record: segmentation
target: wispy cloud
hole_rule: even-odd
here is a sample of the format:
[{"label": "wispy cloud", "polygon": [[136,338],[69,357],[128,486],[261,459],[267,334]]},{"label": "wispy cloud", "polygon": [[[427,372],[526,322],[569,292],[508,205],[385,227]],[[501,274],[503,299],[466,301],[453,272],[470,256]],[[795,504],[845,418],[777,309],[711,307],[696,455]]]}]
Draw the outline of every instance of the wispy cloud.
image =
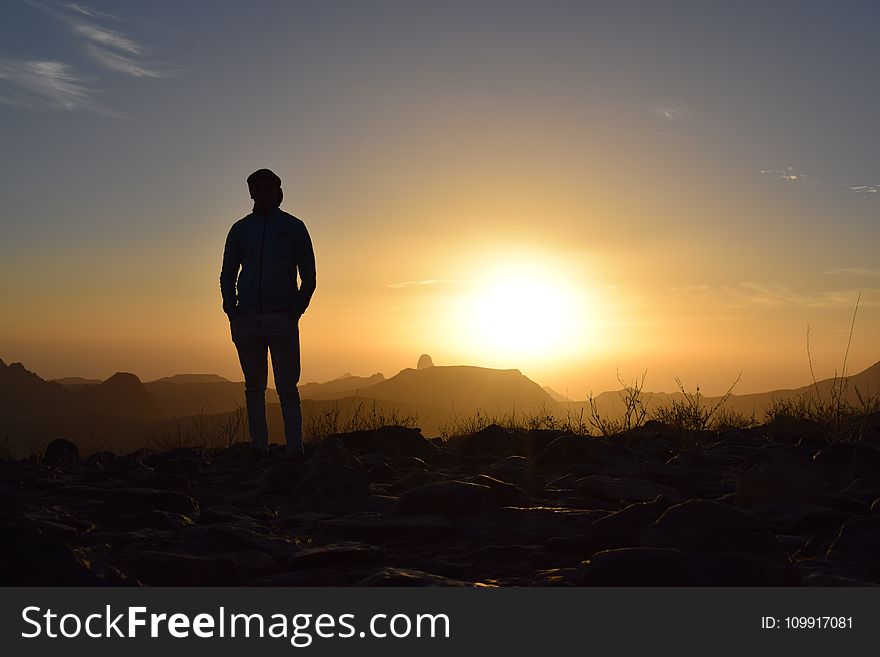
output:
[{"label": "wispy cloud", "polygon": [[[750,305],[773,306],[791,305],[818,308],[825,308],[852,307],[857,297],[858,289],[813,291],[807,290],[799,291],[784,283],[761,283],[745,281],[740,283],[739,288],[727,288],[734,298],[738,297],[744,302]],[[877,290],[865,289],[862,298],[861,306],[873,306],[880,305],[880,301],[876,294]]]},{"label": "wispy cloud", "polygon": [[144,49],[132,39],[117,32],[103,28],[95,24],[78,20],[66,20],[66,22],[73,31],[89,40],[102,45],[115,48],[133,54],[141,54]]},{"label": "wispy cloud", "polygon": [[768,170],[760,170],[761,174],[770,175],[778,179],[793,182],[809,178],[806,174],[799,173],[793,170],[794,169],[790,166],[784,169]]},{"label": "wispy cloud", "polygon": [[[95,111],[109,116],[126,117],[124,113],[109,109],[95,99],[104,91],[97,76],[84,77],[78,70],[83,62],[72,63],[65,58],[52,57],[0,58],[0,104],[35,110]],[[62,25],[78,38],[87,57],[104,69],[134,77],[166,77],[180,73],[163,70],[143,60],[143,55],[149,50],[132,37],[116,27],[112,29],[100,24],[101,21],[113,21],[122,26],[125,22],[117,16],[75,3],[45,2],[38,0],[23,0],[30,6],[44,13]]]},{"label": "wispy cloud", "polygon": [[92,60],[108,69],[136,77],[167,77],[178,74],[171,71],[165,71],[141,59],[150,50],[133,37],[123,31],[120,25],[114,25],[113,29],[102,25],[100,21],[112,20],[119,24],[126,24],[122,18],[78,4],[47,5],[31,0],[32,5],[42,10],[84,41],[85,52]]},{"label": "wispy cloud", "polygon": [[388,285],[389,288],[398,289],[413,286],[424,286],[441,284],[453,282],[455,281],[451,279],[424,279],[426,280],[414,281],[405,281],[393,283]]},{"label": "wispy cloud", "polygon": [[679,103],[667,101],[666,102],[660,103],[654,106],[653,110],[656,115],[661,118],[672,121],[676,121],[685,119],[689,117],[689,112],[685,106]]},{"label": "wispy cloud", "polygon": [[84,80],[77,75],[69,64],[52,60],[0,59],[0,100],[6,104],[29,109],[57,109],[69,111],[84,110],[91,110],[113,115],[122,116],[98,105],[93,98],[95,90],[88,86]]},{"label": "wispy cloud", "polygon": [[880,193],[880,185],[868,184],[870,185],[846,185],[847,189],[860,195],[864,198],[866,198],[870,195]]},{"label": "wispy cloud", "polygon": [[88,44],[87,50],[91,57],[96,61],[108,68],[128,74],[135,77],[165,77],[170,74],[145,67],[135,60],[112,52],[106,49],[97,46],[93,44]]},{"label": "wispy cloud", "polygon": [[100,19],[120,20],[118,17],[108,13],[92,9],[90,9],[74,3],[69,3],[65,5],[71,11],[93,18]]},{"label": "wispy cloud", "polygon": [[[809,290],[801,286],[796,287],[787,283],[742,281],[734,285],[722,285],[718,286],[698,285],[670,288],[671,293],[694,302],[707,303],[716,303],[720,306],[730,308],[797,306],[815,308],[827,308],[852,307],[857,297],[859,289]],[[880,289],[863,289],[861,306],[880,306]],[[869,270],[852,270],[856,272],[866,272]]]},{"label": "wispy cloud", "polygon": [[880,270],[874,270],[863,268],[840,268],[838,269],[834,269],[821,272],[824,274],[837,274],[861,276],[874,277],[880,277]]}]

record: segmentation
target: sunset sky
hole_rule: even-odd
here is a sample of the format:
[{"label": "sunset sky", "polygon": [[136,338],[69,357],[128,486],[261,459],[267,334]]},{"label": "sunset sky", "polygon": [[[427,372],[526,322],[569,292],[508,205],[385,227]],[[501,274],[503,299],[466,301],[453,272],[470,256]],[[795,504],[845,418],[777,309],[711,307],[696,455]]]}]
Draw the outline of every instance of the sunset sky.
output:
[{"label": "sunset sky", "polygon": [[428,352],[436,363],[511,368],[574,398],[617,387],[616,371],[629,380],[647,370],[646,389],[673,391],[675,377],[710,394],[723,393],[741,371],[738,393],[808,384],[807,325],[817,377],[831,377],[841,367],[858,292],[862,293],[847,366],[851,374],[880,360],[880,77],[880,3],[864,2],[260,2],[66,2],[4,0],[0,12],[0,355],[47,378],[135,372],[143,381],[186,371],[243,379],[218,290],[223,243],[230,225],[251,211],[245,178],[256,169],[268,166],[282,177],[286,210],[306,222],[316,251],[318,288],[301,325],[303,382],[328,380],[344,373],[393,375]]}]

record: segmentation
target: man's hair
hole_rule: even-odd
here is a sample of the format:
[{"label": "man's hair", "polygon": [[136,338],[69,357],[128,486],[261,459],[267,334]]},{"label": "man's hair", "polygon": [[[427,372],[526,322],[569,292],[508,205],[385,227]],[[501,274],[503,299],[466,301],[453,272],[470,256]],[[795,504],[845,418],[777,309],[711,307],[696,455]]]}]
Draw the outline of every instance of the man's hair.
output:
[{"label": "man's hair", "polygon": [[248,186],[250,187],[255,180],[260,179],[266,179],[273,183],[280,188],[281,184],[281,179],[274,172],[269,169],[263,168],[252,173],[247,179]]},{"label": "man's hair", "polygon": [[283,200],[283,192],[281,188],[281,179],[274,172],[269,169],[264,168],[253,172],[247,179],[247,183],[250,190],[254,181],[261,179],[268,180],[277,187],[277,200],[275,204],[278,207]]}]

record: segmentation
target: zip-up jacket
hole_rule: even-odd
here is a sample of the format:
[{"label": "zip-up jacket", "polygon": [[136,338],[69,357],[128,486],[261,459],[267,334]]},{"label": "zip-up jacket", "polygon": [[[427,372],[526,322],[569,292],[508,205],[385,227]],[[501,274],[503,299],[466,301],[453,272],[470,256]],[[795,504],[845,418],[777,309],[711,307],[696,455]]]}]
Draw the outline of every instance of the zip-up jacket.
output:
[{"label": "zip-up jacket", "polygon": [[[316,286],[315,257],[310,237],[305,225],[300,219],[276,207],[265,213],[254,212],[237,221],[231,226],[226,239],[220,276],[220,286],[224,312],[231,317],[242,311],[264,312],[287,311],[302,314],[308,306]],[[297,270],[301,281],[301,287],[297,286]]]}]

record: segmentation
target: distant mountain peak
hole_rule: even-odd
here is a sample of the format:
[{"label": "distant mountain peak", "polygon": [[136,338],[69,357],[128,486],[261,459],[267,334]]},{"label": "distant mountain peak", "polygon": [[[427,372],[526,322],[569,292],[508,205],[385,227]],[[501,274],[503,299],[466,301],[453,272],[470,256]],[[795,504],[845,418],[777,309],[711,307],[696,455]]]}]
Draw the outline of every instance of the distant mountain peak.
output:
[{"label": "distant mountain peak", "polygon": [[218,383],[229,383],[229,380],[216,374],[208,373],[202,374],[185,373],[181,374],[176,374],[151,381],[150,383],[155,383],[159,382],[164,383],[187,384]]},{"label": "distant mountain peak", "polygon": [[416,369],[418,370],[422,370],[427,368],[434,367],[433,360],[429,354],[423,354],[419,357]]},{"label": "distant mountain peak", "polygon": [[117,372],[103,382],[103,385],[109,385],[116,386],[125,385],[129,386],[134,385],[140,386],[142,383],[138,376],[129,372]]}]

